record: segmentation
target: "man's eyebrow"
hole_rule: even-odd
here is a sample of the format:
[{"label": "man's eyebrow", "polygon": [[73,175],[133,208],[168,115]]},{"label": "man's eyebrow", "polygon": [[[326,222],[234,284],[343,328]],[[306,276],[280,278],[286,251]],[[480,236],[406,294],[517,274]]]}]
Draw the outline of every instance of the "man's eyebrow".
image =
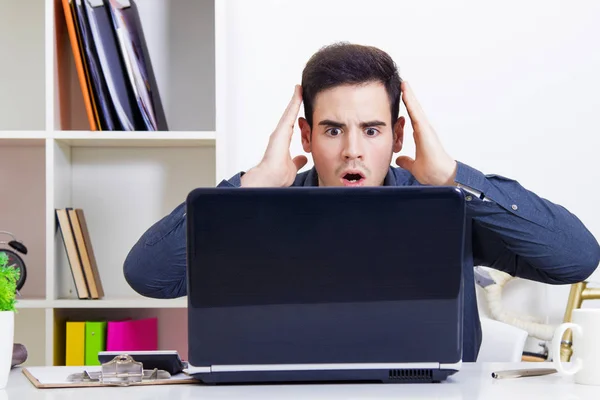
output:
[{"label": "man's eyebrow", "polygon": [[344,128],[346,125],[344,123],[338,122],[331,120],[325,119],[327,120],[324,120],[320,121],[318,125],[327,126],[331,126],[339,128]]},{"label": "man's eyebrow", "polygon": [[[331,126],[339,128],[344,128],[346,125],[343,123],[331,120],[321,120],[318,125],[329,126]],[[376,126],[386,126],[386,123],[382,121],[376,120],[372,120],[374,121],[369,121],[363,122],[360,124],[361,128],[371,127]]]},{"label": "man's eyebrow", "polygon": [[369,121],[363,122],[360,124],[362,128],[376,126],[386,126],[386,123],[382,121],[374,120],[373,121]]}]

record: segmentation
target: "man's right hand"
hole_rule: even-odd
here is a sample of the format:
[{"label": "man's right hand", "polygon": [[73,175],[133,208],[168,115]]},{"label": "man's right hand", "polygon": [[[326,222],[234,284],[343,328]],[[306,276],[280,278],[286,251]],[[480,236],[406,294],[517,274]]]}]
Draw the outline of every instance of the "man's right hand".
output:
[{"label": "man's right hand", "polygon": [[306,156],[299,156],[292,158],[290,152],[290,145],[294,126],[302,101],[302,89],[300,85],[296,85],[293,96],[278,124],[275,130],[270,136],[267,148],[263,157],[260,163],[245,173],[241,179],[241,187],[286,187],[292,184],[298,172],[307,162]]}]

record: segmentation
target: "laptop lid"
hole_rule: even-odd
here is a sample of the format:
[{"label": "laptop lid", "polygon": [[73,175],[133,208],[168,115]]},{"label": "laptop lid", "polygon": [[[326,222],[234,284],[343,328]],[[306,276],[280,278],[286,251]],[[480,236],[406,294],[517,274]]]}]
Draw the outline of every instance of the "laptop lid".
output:
[{"label": "laptop lid", "polygon": [[460,363],[462,356],[462,274],[464,250],[465,204],[462,191],[448,187],[401,187],[345,188],[292,187],[288,188],[197,188],[187,196],[188,296],[189,364],[210,371],[300,369],[311,366],[337,365],[337,369],[382,365],[439,365]]}]

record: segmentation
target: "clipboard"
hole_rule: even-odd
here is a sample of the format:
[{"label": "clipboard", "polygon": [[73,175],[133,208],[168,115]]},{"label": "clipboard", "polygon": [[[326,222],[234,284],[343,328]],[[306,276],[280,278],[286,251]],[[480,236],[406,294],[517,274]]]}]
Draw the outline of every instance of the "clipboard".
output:
[{"label": "clipboard", "polygon": [[51,388],[107,387],[185,384],[196,384],[201,382],[183,372],[172,375],[165,371],[156,369],[151,370],[143,369],[142,362],[137,362],[126,353],[115,357],[110,361],[99,366],[62,366],[40,367],[23,367],[22,372],[35,387],[40,389]]}]

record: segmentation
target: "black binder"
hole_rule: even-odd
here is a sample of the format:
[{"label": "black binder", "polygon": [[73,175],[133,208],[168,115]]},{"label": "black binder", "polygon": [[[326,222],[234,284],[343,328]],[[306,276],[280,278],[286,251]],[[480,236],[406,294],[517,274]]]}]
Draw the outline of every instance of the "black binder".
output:
[{"label": "black binder", "polygon": [[120,130],[130,131],[137,130],[146,130],[134,100],[132,89],[127,79],[126,69],[120,54],[120,48],[113,27],[109,10],[102,0],[83,0],[86,13],[90,26],[90,30],[95,44],[103,78],[106,82],[111,101],[115,109],[116,116],[120,126]]},{"label": "black binder", "polygon": [[133,0],[69,0],[80,49],[87,68],[89,90],[94,102],[100,130],[147,131],[168,131],[168,126],[146,42],[137,6]]},{"label": "black binder", "polygon": [[82,45],[85,58],[88,65],[92,90],[98,110],[100,120],[101,130],[108,130],[110,131],[123,129],[117,122],[114,107],[112,103],[106,82],[103,76],[94,41],[90,31],[89,22],[82,2],[83,0],[75,0],[76,4],[71,3],[72,7],[75,25],[79,33],[79,40]]},{"label": "black binder", "polygon": [[123,59],[129,60],[127,72],[130,81],[134,89],[134,97],[147,130],[154,130],[167,131],[168,128],[158,88],[146,43],[137,5],[134,1],[103,0],[105,4],[110,7],[114,31],[121,30],[120,47]]}]

